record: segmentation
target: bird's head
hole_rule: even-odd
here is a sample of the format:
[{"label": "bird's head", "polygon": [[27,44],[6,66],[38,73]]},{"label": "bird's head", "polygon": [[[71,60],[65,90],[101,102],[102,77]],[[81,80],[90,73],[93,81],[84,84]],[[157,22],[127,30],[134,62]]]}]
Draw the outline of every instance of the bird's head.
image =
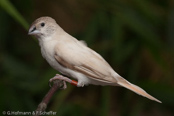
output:
[{"label": "bird's head", "polygon": [[28,34],[31,35],[33,35],[38,38],[47,37],[48,37],[56,31],[56,29],[60,28],[54,19],[50,17],[41,17],[37,19],[32,23],[32,25],[30,27]]}]

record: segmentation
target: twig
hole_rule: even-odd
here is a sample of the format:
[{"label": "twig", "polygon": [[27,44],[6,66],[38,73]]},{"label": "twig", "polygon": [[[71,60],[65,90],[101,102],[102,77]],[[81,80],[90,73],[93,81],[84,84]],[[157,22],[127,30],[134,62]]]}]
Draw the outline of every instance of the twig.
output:
[{"label": "twig", "polygon": [[38,116],[42,113],[41,112],[45,111],[45,110],[47,107],[47,105],[54,94],[58,89],[62,87],[65,83],[64,84],[62,80],[55,80],[54,82],[53,80],[53,85],[45,96],[42,101],[38,106],[35,112],[34,116]]}]

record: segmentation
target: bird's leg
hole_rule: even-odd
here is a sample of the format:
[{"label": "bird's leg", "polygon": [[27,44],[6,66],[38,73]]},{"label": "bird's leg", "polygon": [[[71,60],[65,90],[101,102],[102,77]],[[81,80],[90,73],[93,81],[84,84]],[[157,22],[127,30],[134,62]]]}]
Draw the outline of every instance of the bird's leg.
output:
[{"label": "bird's leg", "polygon": [[55,76],[49,80],[49,84],[50,86],[52,81],[53,82],[55,80],[60,80],[64,81],[64,83],[63,89],[66,89],[66,83],[65,82],[67,82],[73,85],[77,86],[78,82],[70,79],[64,76],[57,74],[55,75],[57,76]]}]

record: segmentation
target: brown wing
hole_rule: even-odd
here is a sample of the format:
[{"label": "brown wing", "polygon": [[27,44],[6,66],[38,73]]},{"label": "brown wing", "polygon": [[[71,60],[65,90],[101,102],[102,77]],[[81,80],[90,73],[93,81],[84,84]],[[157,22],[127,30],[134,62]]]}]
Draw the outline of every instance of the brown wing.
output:
[{"label": "brown wing", "polygon": [[59,63],[65,67],[69,68],[75,71],[82,73],[92,79],[97,80],[102,82],[111,83],[118,83],[116,84],[124,87],[138,94],[160,103],[162,102],[160,101],[149,94],[139,87],[133,84],[132,84],[123,78],[118,75],[118,76],[114,78],[112,75],[113,71],[113,70],[105,60],[99,55],[97,53],[86,47],[72,46],[74,44],[72,44],[68,46],[69,47],[63,45],[61,46],[57,46],[55,50],[55,58]]},{"label": "brown wing", "polygon": [[69,68],[75,71],[82,73],[92,79],[104,82],[111,83],[115,83],[116,81],[116,79],[112,77],[111,71],[113,71],[109,64],[99,55],[95,52],[88,48],[87,47],[77,48],[77,46],[71,46],[73,47],[68,46],[68,48],[65,46],[57,46],[55,49],[55,58],[59,63],[65,67]]}]

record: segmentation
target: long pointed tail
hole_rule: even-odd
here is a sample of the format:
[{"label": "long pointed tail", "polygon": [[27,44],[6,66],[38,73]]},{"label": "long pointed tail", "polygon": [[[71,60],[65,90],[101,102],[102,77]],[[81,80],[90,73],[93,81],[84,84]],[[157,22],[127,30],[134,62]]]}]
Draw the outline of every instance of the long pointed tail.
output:
[{"label": "long pointed tail", "polygon": [[136,93],[149,99],[153,100],[157,102],[162,103],[162,102],[152,96],[145,91],[141,88],[133,84],[132,84],[123,78],[122,77],[118,77],[120,78],[117,78],[117,82],[118,80],[117,84],[126,88]]}]

